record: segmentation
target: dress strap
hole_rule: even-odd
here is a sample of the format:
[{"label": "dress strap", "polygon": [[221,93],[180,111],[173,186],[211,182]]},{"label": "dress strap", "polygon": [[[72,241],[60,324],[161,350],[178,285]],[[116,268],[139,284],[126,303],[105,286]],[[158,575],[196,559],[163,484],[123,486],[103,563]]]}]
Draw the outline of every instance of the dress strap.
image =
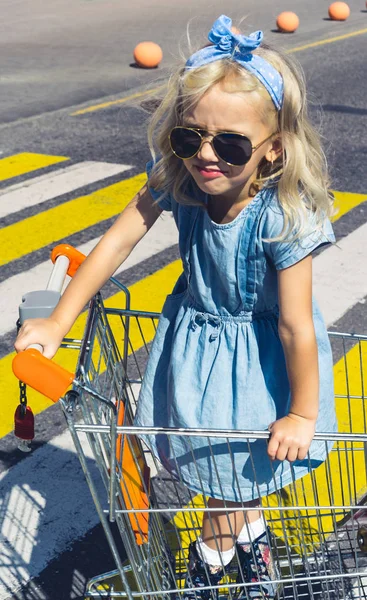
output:
[{"label": "dress strap", "polygon": [[238,250],[237,267],[237,278],[242,304],[242,310],[246,312],[252,313],[256,300],[257,273],[261,266],[260,263],[261,260],[258,236],[259,223],[262,215],[271,198],[272,194],[271,190],[263,189],[259,193],[254,199],[249,206],[244,221]]}]

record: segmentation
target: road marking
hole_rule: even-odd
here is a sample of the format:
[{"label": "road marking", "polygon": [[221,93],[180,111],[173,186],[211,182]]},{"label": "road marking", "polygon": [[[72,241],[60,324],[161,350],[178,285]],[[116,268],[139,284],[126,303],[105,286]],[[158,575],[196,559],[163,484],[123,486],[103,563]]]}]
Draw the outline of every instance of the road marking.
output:
[{"label": "road marking", "polygon": [[[24,294],[28,292],[45,289],[52,267],[50,261],[45,261],[29,270],[8,278],[0,284],[0,313],[7,316],[0,323],[0,336],[14,329],[14,325],[18,317],[18,307]],[[170,213],[163,213],[162,216],[135,249],[127,260],[115,273],[119,273],[133,266],[155,254],[177,243],[177,230]],[[347,212],[367,199],[365,195],[346,192],[334,192],[336,200],[335,205],[339,213],[333,218],[334,222]],[[78,247],[81,252],[88,254],[98,242],[100,236]],[[328,300],[325,307],[329,306]],[[46,177],[44,184],[48,182]]]},{"label": "road marking", "polygon": [[338,321],[347,310],[360,301],[367,295],[367,262],[365,242],[367,238],[367,222],[339,241],[338,246],[333,245],[313,260],[313,272],[315,292],[315,296],[320,306],[321,311],[329,325]]},{"label": "road marking", "polygon": [[130,95],[123,98],[107,102],[101,103],[97,105],[90,106],[84,109],[79,110],[70,114],[70,116],[77,116],[103,109],[107,108],[127,102],[136,98],[145,96],[162,90],[166,87],[166,83],[164,85],[141,92]]},{"label": "road marking", "polygon": [[328,44],[350,38],[355,36],[362,35],[367,33],[367,28],[359,30],[342,35],[310,43],[302,46],[296,47],[286,51],[286,53],[293,53],[302,51],[310,48]]},{"label": "road marking", "polygon": [[[91,194],[79,197],[4,228],[0,231],[0,244],[2,251],[0,258],[0,265],[8,263],[47,245],[71,235],[88,227],[120,213],[146,181],[146,175],[143,173],[136,176],[106,187]],[[341,208],[341,213],[335,217],[338,218],[352,207],[364,201],[365,197],[360,194],[355,194],[335,192],[336,198],[336,206]]]},{"label": "road marking", "polygon": [[38,214],[4,228],[0,232],[0,245],[1,249],[0,266],[43,247],[120,213],[145,183],[147,179],[145,173],[111,185],[90,194],[80,197]]},{"label": "road marking", "polygon": [[89,161],[75,164],[9,187],[0,192],[0,218],[31,206],[40,205],[46,201],[76,190],[87,185],[123,172],[132,168],[131,165],[118,164],[102,162]]},{"label": "road marking", "polygon": [[1,159],[0,160],[0,181],[12,178],[40,169],[62,162],[69,160],[69,158],[58,156],[51,156],[42,154],[30,153],[22,153]]},{"label": "road marking", "polygon": [[360,204],[367,201],[367,194],[359,194],[355,193],[334,191],[333,193],[335,198],[334,204],[335,208],[338,212],[332,220],[334,222],[348,212]]},{"label": "road marking", "polygon": [[[52,270],[52,261],[47,260],[31,269],[11,277],[0,283],[0,314],[4,316],[0,321],[0,336],[12,331],[18,318],[18,307],[25,293],[45,289]],[[162,213],[162,215],[134,250],[128,258],[117,270],[117,274],[166,249],[178,242],[178,231],[171,213]],[[97,237],[78,247],[81,252],[86,255],[90,253],[101,237]],[[65,286],[70,279],[68,277]]]}]

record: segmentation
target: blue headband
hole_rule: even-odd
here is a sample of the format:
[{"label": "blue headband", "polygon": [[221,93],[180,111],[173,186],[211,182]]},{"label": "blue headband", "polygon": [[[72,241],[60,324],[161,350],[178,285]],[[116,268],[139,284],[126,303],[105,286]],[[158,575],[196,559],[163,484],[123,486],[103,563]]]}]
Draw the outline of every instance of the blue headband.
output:
[{"label": "blue headband", "polygon": [[205,47],[192,55],[186,62],[186,69],[193,69],[215,61],[226,58],[231,58],[237,62],[257,77],[259,81],[263,84],[269,93],[277,109],[280,110],[283,102],[283,80],[280,74],[269,62],[257,55],[252,54],[252,51],[260,46],[263,38],[263,31],[258,31],[253,33],[248,37],[239,34],[235,34],[231,31],[232,21],[229,17],[222,15],[217,19],[208,35],[208,39],[213,45]]}]

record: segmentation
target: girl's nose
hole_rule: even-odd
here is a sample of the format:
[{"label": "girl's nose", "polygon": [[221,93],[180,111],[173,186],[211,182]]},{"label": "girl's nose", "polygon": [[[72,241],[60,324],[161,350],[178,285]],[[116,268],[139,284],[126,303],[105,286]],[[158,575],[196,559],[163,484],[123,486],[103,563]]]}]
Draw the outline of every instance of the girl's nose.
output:
[{"label": "girl's nose", "polygon": [[218,158],[214,152],[212,144],[210,140],[204,140],[201,147],[199,153],[198,151],[197,157],[201,160],[208,162],[218,162]]}]

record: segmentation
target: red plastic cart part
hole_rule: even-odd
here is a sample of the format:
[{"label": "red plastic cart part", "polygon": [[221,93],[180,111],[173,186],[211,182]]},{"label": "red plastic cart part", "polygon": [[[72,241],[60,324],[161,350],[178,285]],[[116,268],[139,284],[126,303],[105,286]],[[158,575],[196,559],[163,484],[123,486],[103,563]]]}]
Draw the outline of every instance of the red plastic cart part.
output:
[{"label": "red plastic cart part", "polygon": [[56,402],[63,396],[68,388],[72,383],[74,379],[74,374],[69,372],[50,360],[46,358],[36,349],[28,349],[17,354],[13,360],[12,365],[13,373],[17,378],[53,401]]},{"label": "red plastic cart part", "polygon": [[[148,541],[148,528],[149,512],[141,512],[149,508],[149,499],[145,490],[149,490],[150,470],[145,461],[144,455],[140,450],[134,436],[124,436],[120,433],[117,438],[116,455],[117,460],[121,467],[122,475],[123,479],[120,484],[125,503],[126,509],[136,511],[136,513],[129,513],[129,519],[138,545],[142,545]],[[117,425],[125,425],[124,420],[125,408],[122,402],[120,404],[117,419]]]},{"label": "red plastic cart part", "polygon": [[66,256],[70,262],[69,267],[67,273],[70,277],[74,276],[81,263],[85,260],[86,256],[73,247],[67,244],[60,244],[54,248],[51,253],[51,259],[54,264],[56,260],[59,256]]}]

